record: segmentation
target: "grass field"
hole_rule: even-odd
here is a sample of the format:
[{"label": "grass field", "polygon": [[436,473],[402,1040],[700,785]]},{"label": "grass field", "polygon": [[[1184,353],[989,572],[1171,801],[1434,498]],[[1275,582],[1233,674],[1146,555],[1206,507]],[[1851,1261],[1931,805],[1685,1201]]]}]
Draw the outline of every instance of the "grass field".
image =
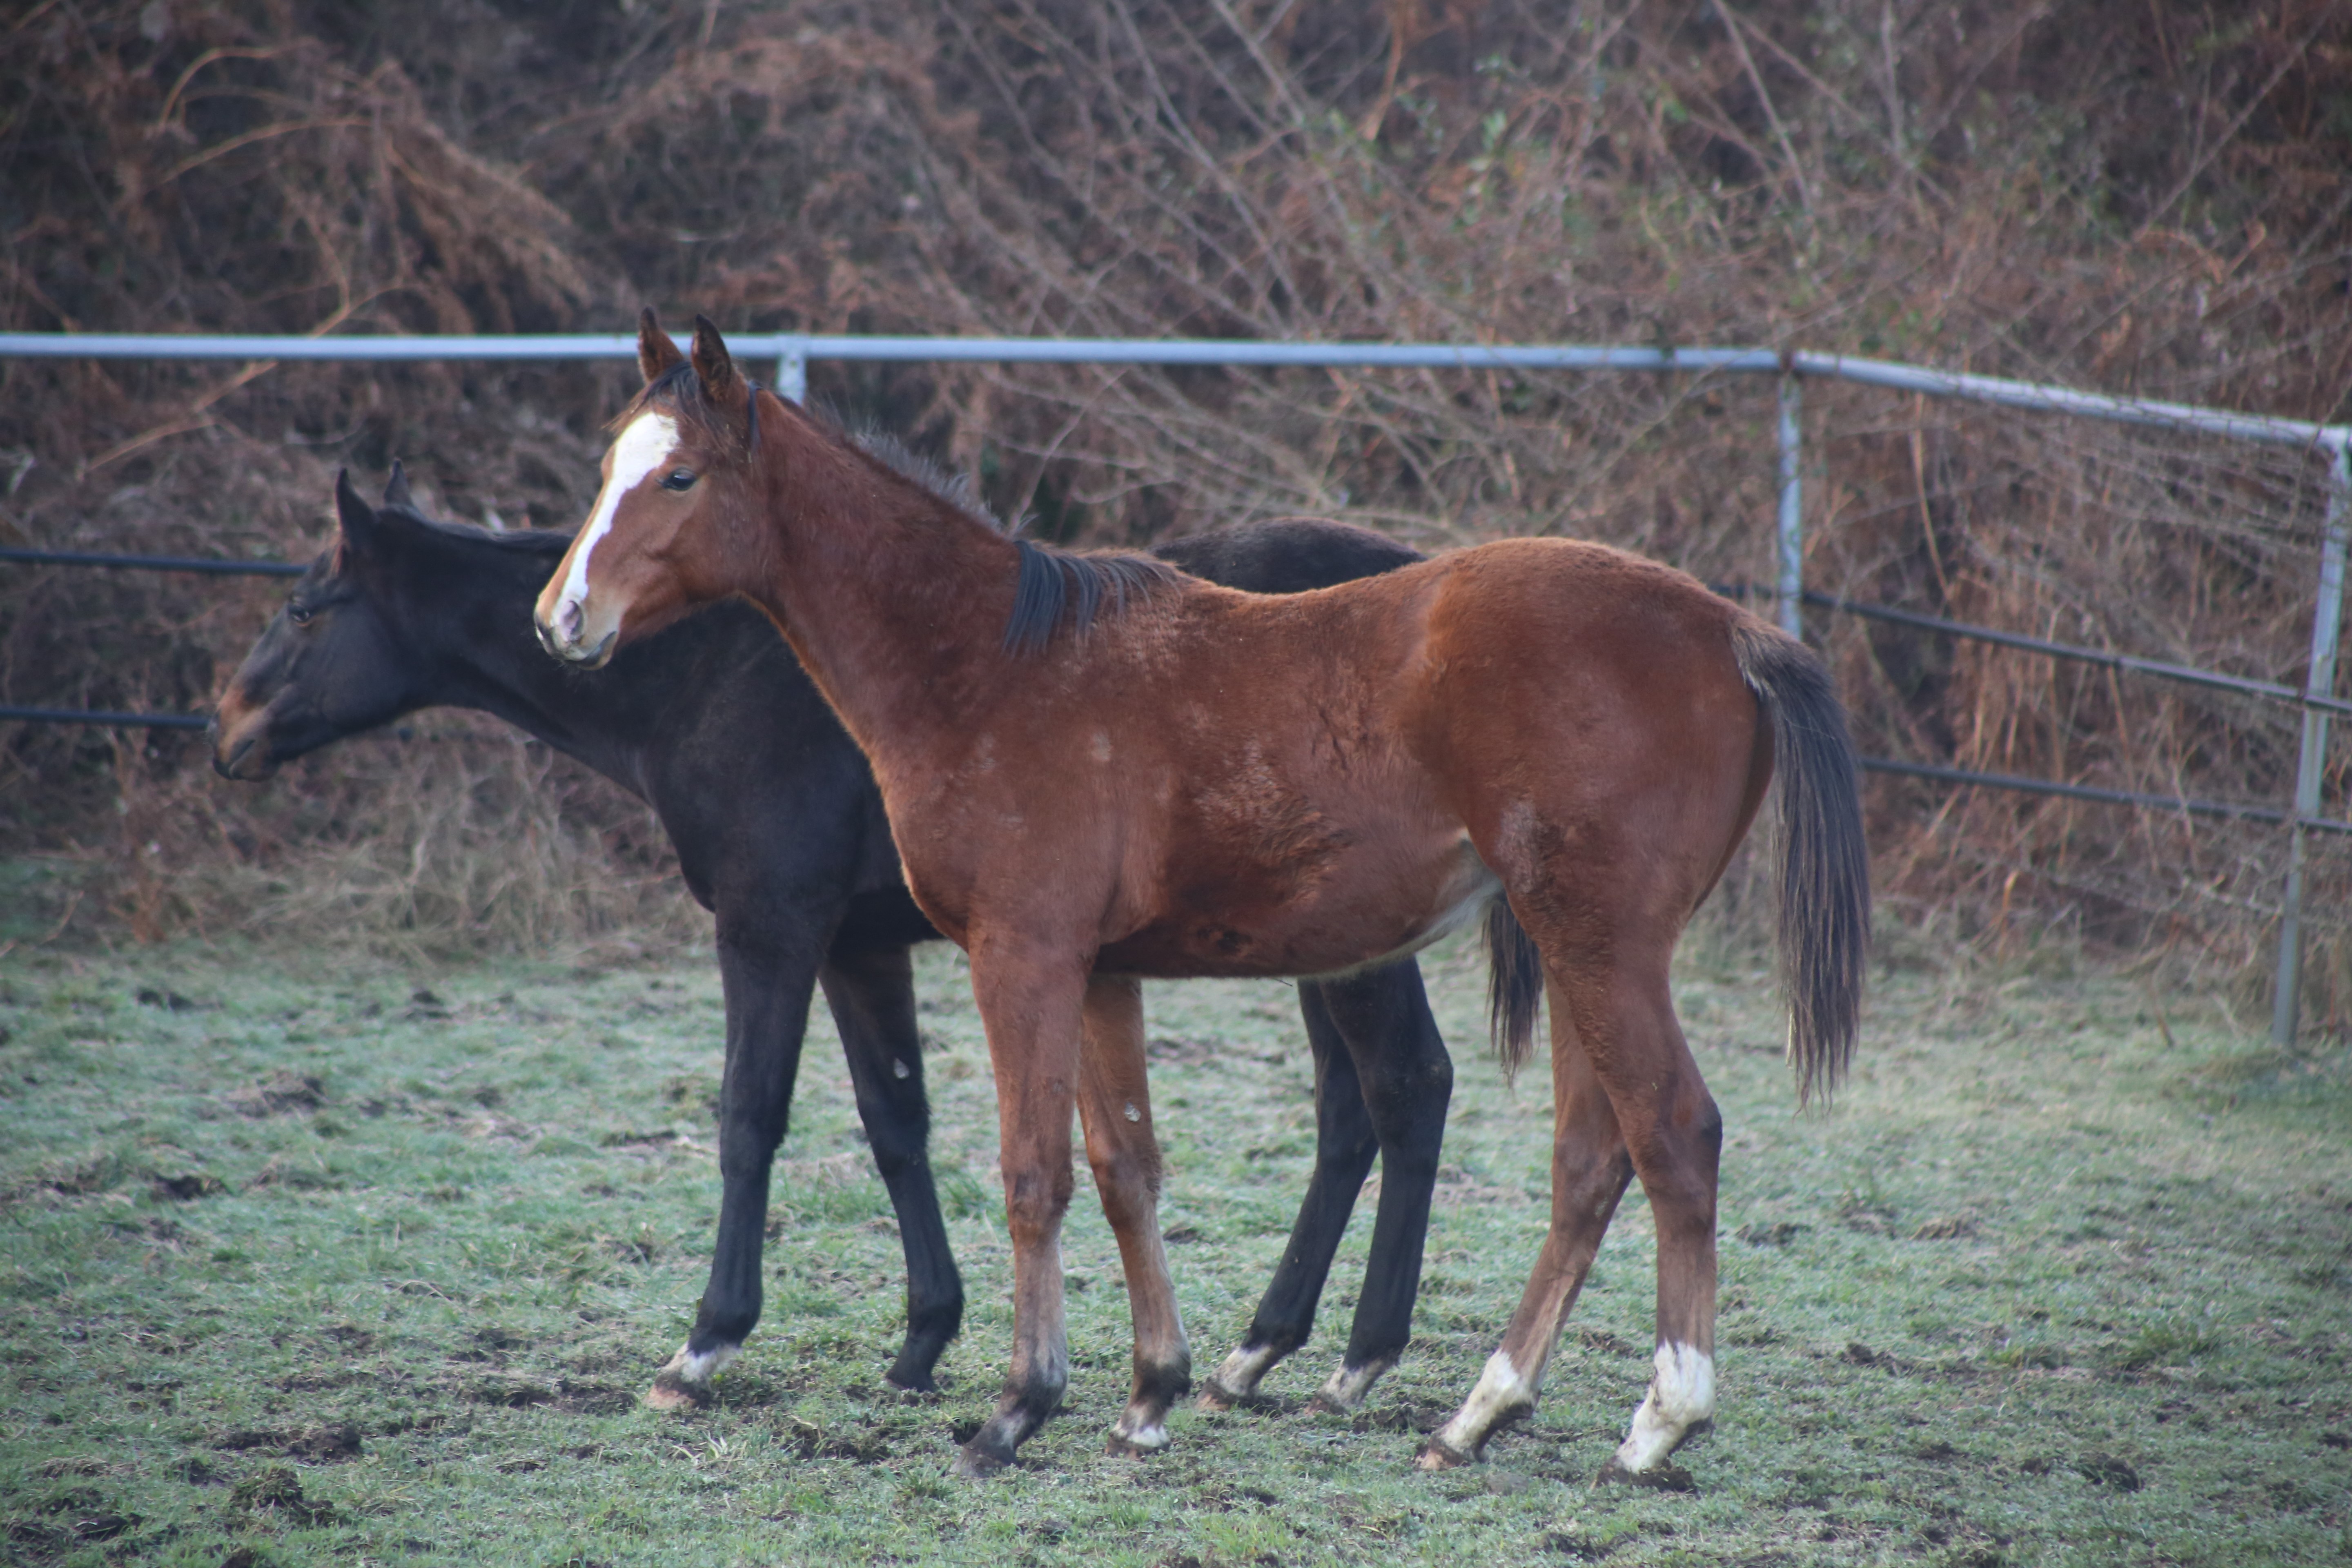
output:
[{"label": "grass field", "polygon": [[[1652,1237],[1637,1190],[1622,1211],[1531,1423],[1497,1439],[1484,1468],[1427,1477],[1411,1468],[1419,1436],[1465,1393],[1512,1305],[1541,1233],[1548,1096],[1541,1064],[1512,1089],[1483,1058],[1477,954],[1441,949],[1427,967],[1460,1071],[1414,1349],[1355,1419],[1305,1413],[1344,1335],[1368,1218],[1343,1251],[1316,1342],[1270,1379],[1264,1406],[1219,1417],[1181,1411],[1172,1452],[1142,1464],[1101,1455],[1129,1349],[1114,1248],[1083,1179],[1068,1245],[1075,1373],[1068,1405],[1006,1478],[976,1486],[947,1478],[952,1438],[982,1416],[1008,1352],[1008,1255],[997,1206],[987,1063],[957,955],[933,948],[919,965],[939,1105],[934,1148],[973,1306],[938,1397],[903,1401],[880,1381],[900,1328],[900,1263],[828,1024],[812,1035],[776,1205],[767,1319],[708,1411],[656,1415],[634,1398],[681,1336],[700,1283],[718,1194],[710,1137],[720,1017],[715,973],[702,962],[599,972],[518,963],[427,973],[188,947],[111,956],[21,947],[0,960],[0,1552],[25,1563],[271,1563],[438,1561],[513,1563],[2334,1563],[2352,1549],[2352,1103],[2342,1054],[2288,1058],[2258,1048],[2219,1005],[2070,971],[1909,970],[1877,978],[1856,1079],[1829,1115],[1795,1110],[1771,989],[1738,958],[1689,963],[1679,988],[1685,1025],[1727,1119],[1717,1429],[1685,1452],[1695,1491],[1591,1490],[1647,1374]],[[1150,989],[1158,1096],[1173,1169],[1165,1218],[1197,1366],[1213,1366],[1243,1329],[1300,1195],[1313,1128],[1293,994],[1280,984],[1200,984]]]}]

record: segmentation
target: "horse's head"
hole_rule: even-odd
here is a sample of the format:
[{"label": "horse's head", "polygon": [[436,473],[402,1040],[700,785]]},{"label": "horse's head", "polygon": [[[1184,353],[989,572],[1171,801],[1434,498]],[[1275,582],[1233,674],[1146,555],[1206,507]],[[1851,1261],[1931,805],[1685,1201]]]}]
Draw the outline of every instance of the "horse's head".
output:
[{"label": "horse's head", "polygon": [[[279,764],[343,736],[388,721],[417,706],[415,661],[400,657],[398,643],[368,584],[382,574],[370,570],[387,542],[388,521],[356,493],[346,474],[338,477],[339,538],[305,574],[230,681],[211,725],[214,766],[223,776],[252,782],[269,777]],[[396,465],[386,496],[386,510],[410,509],[406,481]]]},{"label": "horse's head", "polygon": [[716,327],[698,316],[690,357],[681,354],[647,310],[641,318],[639,360],[646,388],[615,423],[619,431],[603,463],[604,481],[590,518],[536,603],[534,616],[540,640],[551,654],[571,664],[591,668],[604,665],[617,647],[666,626],[696,607],[730,595],[740,575],[731,563],[751,517],[758,428],[757,393],[736,370]]}]

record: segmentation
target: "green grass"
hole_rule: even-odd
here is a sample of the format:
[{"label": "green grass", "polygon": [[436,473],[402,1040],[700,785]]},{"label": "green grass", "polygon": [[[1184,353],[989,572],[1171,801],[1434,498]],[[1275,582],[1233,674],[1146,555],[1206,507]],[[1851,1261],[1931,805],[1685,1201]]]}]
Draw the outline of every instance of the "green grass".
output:
[{"label": "green grass", "polygon": [[[812,1033],[776,1206],[768,1318],[708,1411],[656,1415],[634,1397],[681,1337],[700,1284],[717,1200],[710,1114],[721,1013],[708,964],[580,975],[549,963],[419,973],[186,947],[115,957],[18,949],[0,964],[0,1552],[36,1563],[1061,1562],[1097,1563],[2336,1562],[2352,1519],[2352,1100],[2343,1056],[2283,1057],[2231,1035],[2222,1009],[2095,975],[1901,973],[1877,982],[1855,1079],[1829,1115],[1795,1110],[1769,985],[1737,961],[1689,965],[1679,994],[1688,1032],[1727,1118],[1718,1426],[1685,1453],[1696,1493],[1590,1490],[1647,1375],[1652,1239],[1638,1192],[1621,1212],[1531,1423],[1497,1439],[1484,1468],[1428,1477],[1412,1469],[1418,1435],[1465,1394],[1515,1300],[1542,1230],[1548,1100],[1540,1064],[1512,1090],[1482,1057],[1476,955],[1448,949],[1428,969],[1461,1068],[1414,1349],[1355,1419],[1304,1413],[1345,1335],[1368,1220],[1343,1248],[1317,1341],[1269,1380],[1266,1407],[1219,1417],[1181,1410],[1171,1453],[1139,1464],[1099,1452],[1124,1393],[1129,1338],[1114,1248],[1083,1180],[1068,1242],[1075,1373],[1068,1405],[1007,1478],[976,1486],[946,1476],[954,1431],[982,1418],[1007,1355],[1009,1257],[997,1209],[990,1081],[959,959],[934,948],[919,967],[938,1106],[935,1153],[973,1305],[937,1398],[903,1401],[880,1381],[900,1331],[902,1267],[828,1026]],[[1199,1366],[1230,1349],[1279,1252],[1312,1145],[1308,1074],[1290,991],[1278,984],[1195,984],[1149,990],[1152,1034],[1194,1043],[1154,1068],[1172,1173],[1164,1221]]]}]

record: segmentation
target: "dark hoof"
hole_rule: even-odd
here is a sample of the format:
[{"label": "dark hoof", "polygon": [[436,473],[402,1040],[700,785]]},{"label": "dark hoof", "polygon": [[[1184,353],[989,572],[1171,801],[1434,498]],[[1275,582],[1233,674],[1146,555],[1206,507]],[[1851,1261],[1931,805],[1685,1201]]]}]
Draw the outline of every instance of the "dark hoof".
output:
[{"label": "dark hoof", "polygon": [[669,1411],[703,1409],[711,1403],[713,1395],[709,1385],[688,1384],[668,1369],[658,1373],[642,1398],[642,1403],[649,1408]]},{"label": "dark hoof", "polygon": [[892,1393],[904,1396],[909,1402],[939,1393],[939,1384],[929,1373],[904,1374],[896,1367],[884,1375],[884,1385]]},{"label": "dark hoof", "polygon": [[1433,1435],[1427,1441],[1417,1460],[1417,1467],[1423,1471],[1435,1471],[1475,1465],[1479,1462],[1479,1456],[1474,1453],[1465,1453]]},{"label": "dark hoof", "polygon": [[1352,1417],[1363,1408],[1361,1400],[1350,1404],[1333,1396],[1327,1388],[1319,1391],[1307,1401],[1304,1408],[1307,1413]]},{"label": "dark hoof", "polygon": [[1596,1476],[1593,1485],[1596,1489],[1606,1485],[1622,1484],[1666,1492],[1696,1493],[1698,1489],[1695,1479],[1685,1468],[1670,1464],[1661,1464],[1649,1470],[1637,1472],[1625,1469],[1613,1457]]},{"label": "dark hoof", "polygon": [[986,1479],[993,1477],[1010,1466],[1013,1457],[1009,1454],[1000,1454],[976,1441],[960,1447],[952,1469],[954,1476],[969,1479]]}]

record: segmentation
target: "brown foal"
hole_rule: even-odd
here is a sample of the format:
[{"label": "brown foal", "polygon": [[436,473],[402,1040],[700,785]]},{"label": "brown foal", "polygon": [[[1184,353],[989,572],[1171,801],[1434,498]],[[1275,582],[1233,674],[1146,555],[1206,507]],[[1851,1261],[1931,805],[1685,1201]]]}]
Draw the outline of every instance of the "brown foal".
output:
[{"label": "brown foal", "polygon": [[770,613],[875,766],[913,894],[938,927],[967,950],[998,1085],[1004,1184],[1016,1273],[1014,1362],[996,1412],[960,1458],[967,1474],[994,1470],[1057,1405],[1068,1377],[1057,1236],[1069,1198],[1072,1107],[1125,1265],[1135,1323],[1135,1382],[1112,1447],[1156,1448],[1190,1365],[1155,1218],[1160,1166],[1145,1085],[1138,976],[1328,974],[1406,952],[1466,923],[1499,894],[1535,942],[1549,1006],[1555,1110],[1550,1229],[1518,1309],[1469,1399],[1422,1451],[1427,1468],[1474,1461],[1496,1429],[1532,1409],[1545,1366],[1623,1190],[1638,1175],[1655,1215],[1658,1262],[1655,1374],[1603,1477],[1652,1478],[1713,1412],[1718,1115],[1676,1022],[1668,985],[1671,949],[1754,819],[1778,768],[1783,813],[1781,942],[1800,1089],[1826,1090],[1843,1071],[1855,1035],[1870,900],[1851,748],[1825,670],[1806,648],[1676,571],[1601,545],[1556,540],[1502,541],[1328,590],[1265,598],[1219,588],[1130,557],[1070,554],[1014,542],[744,381],[707,321],[684,357],[646,314],[639,342],[647,389],[621,418],[594,511],[536,605],[541,639],[556,657],[589,667],[699,605],[741,594]]}]

